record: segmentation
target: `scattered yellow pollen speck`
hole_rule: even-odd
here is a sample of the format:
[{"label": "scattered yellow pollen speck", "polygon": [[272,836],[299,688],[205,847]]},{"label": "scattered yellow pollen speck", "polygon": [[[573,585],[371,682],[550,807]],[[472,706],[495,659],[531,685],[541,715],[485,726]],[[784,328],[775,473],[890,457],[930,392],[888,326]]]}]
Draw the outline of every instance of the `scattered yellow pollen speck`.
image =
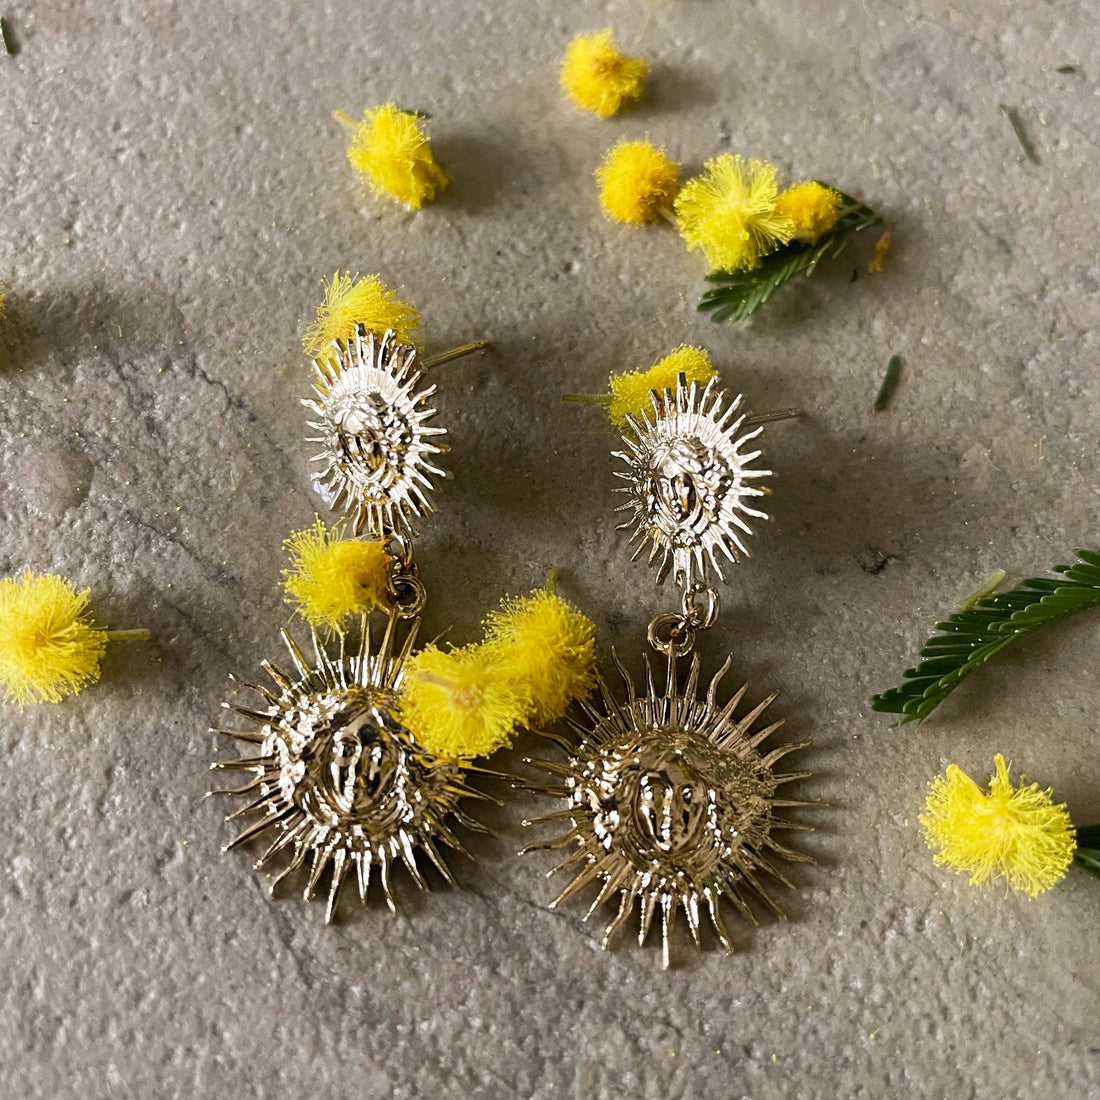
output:
[{"label": "scattered yellow pollen speck", "polygon": [[608,407],[608,414],[614,425],[621,430],[627,429],[627,415],[637,417],[642,411],[651,409],[650,392],[675,391],[678,375],[683,373],[688,381],[704,385],[717,374],[705,349],[685,345],[676,349],[645,372],[634,371],[612,374],[610,378],[611,401]]},{"label": "scattered yellow pollen speck", "polygon": [[794,227],[793,238],[807,244],[815,244],[835,227],[842,202],[841,195],[836,191],[815,181],[807,181],[793,185],[779,195],[776,202],[776,214],[791,221]]},{"label": "scattered yellow pollen speck", "polygon": [[389,195],[413,210],[434,199],[446,188],[450,178],[435,163],[419,117],[415,113],[402,110],[392,102],[364,111],[364,121],[356,123],[342,112],[336,112],[336,118],[352,130],[352,138],[347,151],[348,158],[353,167],[362,174],[374,195]]},{"label": "scattered yellow pollen speck", "polygon": [[589,618],[549,591],[540,590],[525,598],[505,599],[498,610],[488,614],[486,634],[501,672],[528,696],[531,710],[529,721],[536,724],[549,724],[563,717],[572,702],[586,697],[595,685],[595,653],[594,626]]},{"label": "scattered yellow pollen speck", "polygon": [[303,351],[311,358],[317,359],[330,357],[332,341],[347,341],[354,336],[359,325],[379,337],[388,329],[394,330],[397,341],[415,347],[419,347],[421,319],[414,305],[400,299],[375,275],[359,278],[337,271],[325,286],[324,300],[318,308],[316,320],[306,331],[302,339]]},{"label": "scattered yellow pollen speck", "polygon": [[34,702],[58,702],[65,696],[75,694],[99,679],[101,661],[108,639],[107,632],[93,627],[88,606],[88,589],[78,593],[69,582],[57,575],[37,575],[28,568],[18,576],[0,580],[0,679],[6,698],[22,706]]},{"label": "scattered yellow pollen speck", "polygon": [[345,524],[338,522],[330,531],[318,517],[311,527],[293,532],[283,543],[290,557],[290,567],[282,573],[287,602],[312,626],[323,629],[334,629],[341,626],[352,616],[386,605],[391,559],[383,543],[343,537]]},{"label": "scattered yellow pollen speck", "polygon": [[602,118],[612,117],[625,103],[638,100],[642,94],[649,67],[643,60],[626,56],[618,52],[612,30],[605,30],[591,34],[577,36],[568,44],[562,63],[560,82],[569,99],[578,107]]},{"label": "scattered yellow pollen speck", "polygon": [[873,256],[868,266],[869,273],[881,273],[883,270],[883,263],[891,243],[891,235],[889,231],[884,231],[875,243]]},{"label": "scattered yellow pollen speck", "polygon": [[662,217],[661,208],[667,209],[675,197],[678,181],[678,164],[667,156],[665,152],[644,141],[631,142],[623,140],[610,150],[595,174],[600,188],[599,197],[604,214],[610,219],[633,225],[656,221]]},{"label": "scattered yellow pollen speck", "polygon": [[748,271],[758,266],[762,256],[791,240],[794,224],[775,210],[778,196],[777,174],[774,166],[766,162],[724,154],[707,162],[701,175],[689,180],[680,191],[674,205],[679,231],[690,249],[700,248],[713,271]]},{"label": "scattered yellow pollen speck", "polygon": [[530,700],[523,688],[502,672],[497,661],[496,647],[482,644],[446,651],[430,645],[409,659],[401,694],[401,718],[418,743],[430,752],[449,758],[464,759],[491,754],[511,741],[516,726],[524,722],[530,713]]},{"label": "scattered yellow pollen speck", "polygon": [[954,764],[929,783],[925,814],[920,817],[927,845],[936,852],[933,862],[970,875],[970,884],[979,886],[1002,876],[1011,888],[1034,898],[1056,884],[1066,874],[1076,847],[1075,831],[1064,804],[1054,805],[1051,790],[1041,791],[1035,783],[1013,789],[1003,755],[995,755],[995,773],[986,792]]}]

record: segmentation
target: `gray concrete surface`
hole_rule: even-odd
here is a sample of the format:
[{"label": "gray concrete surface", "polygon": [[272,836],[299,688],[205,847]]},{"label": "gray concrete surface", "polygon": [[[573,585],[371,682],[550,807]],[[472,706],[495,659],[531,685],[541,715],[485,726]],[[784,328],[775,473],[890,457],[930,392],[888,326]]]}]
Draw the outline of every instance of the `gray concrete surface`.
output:
[{"label": "gray concrete surface", "polygon": [[[1029,576],[1097,541],[1098,56],[1094,6],[1084,1],[835,3],[826,0],[303,3],[14,1],[4,8],[21,52],[0,59],[0,274],[25,335],[0,379],[0,570],[55,569],[92,588],[101,621],[153,630],[154,644],[111,651],[102,684],[58,707],[0,707],[0,1094],[6,1097],[1082,1097],[1100,1095],[1100,882],[1077,873],[1040,901],[979,892],[933,866],[915,831],[926,780],[950,760],[980,774],[998,750],[1068,801],[1078,822],[1100,820],[1095,744],[1099,623],[1084,616],[1020,647],[968,683],[925,727],[893,730],[866,700],[898,679],[933,621],[998,568]],[[452,473],[418,550],[431,595],[426,627],[466,641],[498,594],[536,586],[550,564],[610,644],[636,663],[649,617],[668,600],[627,557],[609,511],[611,433],[596,411],[562,404],[561,392],[598,389],[610,369],[647,364],[680,342],[701,342],[756,409],[800,403],[810,418],[769,431],[774,517],[725,591],[725,615],[702,649],[711,666],[729,652],[758,691],[778,687],[791,734],[813,737],[805,794],[832,804],[809,815],[819,867],[798,870],[789,923],[737,929],[738,955],[695,954],[681,927],[674,971],[661,973],[657,947],[602,953],[580,905],[548,913],[547,859],[515,857],[535,797],[509,797],[457,891],[402,892],[407,916],[350,906],[326,929],[319,905],[267,900],[247,854],[222,855],[224,807],[202,799],[229,672],[254,673],[288,617],[277,590],[281,537],[313,516],[299,399],[307,379],[297,341],[334,269],[378,272],[421,306],[433,350],[484,333],[496,350],[440,372],[440,418],[452,432]],[[883,211],[895,241],[882,276],[865,275],[866,247],[779,299],[748,328],[717,327],[693,311],[703,267],[667,227],[635,232],[600,219],[590,174],[610,143],[647,133],[694,169],[723,149],[774,159],[789,175],[827,178]],[[414,215],[365,199],[344,160],[344,135],[330,115],[390,99],[431,112],[436,155],[455,180],[443,201]],[[650,94],[640,109],[605,123],[571,111],[557,91],[557,62],[572,33],[609,26],[654,65]],[[902,355],[905,375],[888,412],[869,411],[889,355]],[[1017,108],[1040,160],[1026,161],[999,104]]]}]

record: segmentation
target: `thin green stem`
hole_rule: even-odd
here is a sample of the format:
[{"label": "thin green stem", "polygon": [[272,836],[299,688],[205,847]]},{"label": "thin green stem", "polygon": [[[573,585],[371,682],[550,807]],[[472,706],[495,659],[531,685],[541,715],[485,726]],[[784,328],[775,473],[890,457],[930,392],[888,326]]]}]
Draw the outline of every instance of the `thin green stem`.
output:
[{"label": "thin green stem", "polygon": [[112,642],[133,641],[148,641],[151,637],[150,631],[146,629],[129,629],[125,630],[114,630],[106,632],[108,641]]},{"label": "thin green stem", "polygon": [[1100,877],[1100,850],[1079,847],[1074,851],[1073,863],[1089,873]]},{"label": "thin green stem", "polygon": [[1004,569],[997,569],[986,582],[965,598],[955,609],[955,614],[971,610],[975,607],[978,601],[992,596],[1007,578],[1008,574]]}]

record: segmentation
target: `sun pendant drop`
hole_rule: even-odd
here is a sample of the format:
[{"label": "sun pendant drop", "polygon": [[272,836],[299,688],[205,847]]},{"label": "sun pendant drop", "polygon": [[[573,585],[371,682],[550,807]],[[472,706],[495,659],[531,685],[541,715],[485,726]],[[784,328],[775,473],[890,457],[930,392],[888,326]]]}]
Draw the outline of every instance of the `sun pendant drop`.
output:
[{"label": "sun pendant drop", "polygon": [[658,584],[671,575],[682,590],[680,611],[658,614],[649,625],[648,642],[665,659],[658,675],[647,656],[644,695],[616,656],[613,660],[625,687],[621,702],[601,678],[599,705],[584,705],[585,722],[570,722],[578,740],[552,738],[565,751],[565,761],[529,760],[553,778],[532,788],[565,800],[565,807],[531,822],[565,822],[563,835],[524,848],[564,850],[567,858],[552,871],[570,871],[573,877],[550,906],[554,908],[593,883],[599,889],[584,919],[617,897],[618,909],[601,940],[605,949],[636,910],[639,914],[638,944],[644,944],[656,913],[660,913],[663,965],[670,965],[670,932],[681,909],[696,945],[706,918],[728,953],[734,948],[719,911],[722,898],[748,923],[758,923],[751,904],[761,902],[782,919],[783,911],[769,893],[772,883],[791,887],[778,862],[813,860],[778,841],[776,833],[809,827],[782,817],[779,810],[813,804],[778,796],[779,787],[810,773],[774,771],[779,759],[810,742],[762,747],[783,722],[761,720],[774,695],[751,707],[743,706],[747,685],[720,703],[719,686],[731,663],[728,658],[701,694],[699,657],[692,655],[683,681],[678,665],[692,651],[697,632],[715,625],[720,599],[708,582],[711,570],[720,575],[718,553],[735,562],[750,528],[743,517],[767,518],[745,501],[763,495],[754,482],[768,473],[752,465],[761,451],[745,449],[762,431],[738,415],[740,396],[728,402],[712,380],[703,390],[681,376],[674,389],[651,394],[652,413],[631,418],[624,452],[627,505],[637,540],[651,543],[650,560],[658,562]]},{"label": "sun pendant drop", "polygon": [[249,819],[245,829],[225,847],[227,851],[256,839],[270,844],[254,865],[260,871],[282,860],[282,868],[270,884],[271,895],[289,874],[308,864],[305,900],[311,900],[328,869],[326,921],[331,921],[342,885],[349,874],[356,880],[361,901],[366,901],[372,869],[376,870],[388,906],[396,910],[391,884],[391,868],[402,864],[422,890],[428,884],[417,865],[416,854],[422,852],[450,885],[455,881],[436,843],[466,853],[446,821],[450,818],[475,831],[482,827],[457,806],[462,797],[484,797],[467,785],[463,766],[422,751],[400,719],[398,699],[404,667],[416,640],[417,620],[404,625],[404,641],[396,642],[403,625],[396,610],[387,616],[380,640],[372,644],[368,619],[362,619],[358,646],[349,655],[346,632],[337,633],[338,652],[331,656],[313,630],[313,660],[309,661],[286,630],[282,635],[295,670],[292,675],[269,661],[262,662],[275,687],[243,684],[261,698],[257,708],[223,705],[259,726],[258,730],[219,729],[215,732],[254,746],[255,755],[216,761],[214,769],[250,772],[254,778],[242,787],[218,792],[252,798],[227,820]]}]

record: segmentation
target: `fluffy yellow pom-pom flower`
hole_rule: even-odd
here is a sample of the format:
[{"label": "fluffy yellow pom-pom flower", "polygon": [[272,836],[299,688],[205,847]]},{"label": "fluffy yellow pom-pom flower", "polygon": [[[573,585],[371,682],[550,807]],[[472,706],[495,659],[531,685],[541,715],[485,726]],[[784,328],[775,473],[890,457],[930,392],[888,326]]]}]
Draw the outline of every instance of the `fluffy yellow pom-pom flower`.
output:
[{"label": "fluffy yellow pom-pom flower", "polygon": [[701,175],[689,180],[680,191],[674,206],[679,231],[690,249],[701,249],[712,271],[749,271],[759,265],[761,257],[790,240],[794,230],[793,222],[777,212],[778,187],[776,167],[766,162],[724,154],[707,162]]},{"label": "fluffy yellow pom-pom flower", "polygon": [[387,585],[392,561],[383,543],[343,537],[344,525],[338,522],[330,531],[319,517],[311,527],[293,532],[283,543],[292,563],[282,574],[286,600],[311,625],[320,629],[337,629],[351,617],[385,605],[388,601]]},{"label": "fluffy yellow pom-pom flower", "polygon": [[1076,845],[1075,832],[1064,804],[1054,805],[1051,790],[1041,791],[1035,783],[1013,789],[1003,755],[995,755],[996,771],[986,792],[954,764],[930,782],[927,797],[927,813],[920,818],[926,843],[937,852],[933,861],[970,875],[970,884],[980,886],[994,878],[1003,877],[1010,887],[1033,898],[1055,885],[1065,874],[1072,861]]},{"label": "fluffy yellow pom-pom flower", "polygon": [[17,577],[0,580],[0,678],[6,698],[22,705],[34,702],[58,702],[65,696],[75,694],[100,678],[100,665],[109,637],[108,633],[93,626],[88,606],[88,589],[78,593],[69,582],[57,575],[38,575],[27,569]]},{"label": "fluffy yellow pom-pom flower", "polygon": [[550,723],[562,718],[572,701],[586,697],[595,683],[595,657],[594,626],[590,619],[551,592],[540,589],[529,597],[503,600],[500,611],[491,612],[487,620],[487,635],[500,669],[509,680],[525,689],[530,699],[531,713],[529,720],[537,724]]},{"label": "fluffy yellow pom-pom flower", "polygon": [[430,645],[409,659],[401,696],[401,718],[418,743],[431,752],[448,758],[463,759],[488,755],[510,743],[517,725],[524,723],[531,712],[531,702],[524,686],[501,668],[497,646],[482,644],[446,651]]},{"label": "fluffy yellow pom-pom flower", "polygon": [[446,188],[449,178],[434,161],[427,137],[416,114],[399,108],[393,102],[364,110],[364,121],[357,123],[342,112],[336,112],[336,119],[352,129],[352,138],[347,151],[348,159],[354,168],[363,175],[374,194],[391,196],[413,210],[434,199]]},{"label": "fluffy yellow pom-pom flower", "polygon": [[324,300],[318,308],[316,320],[303,334],[302,345],[307,356],[314,359],[327,359],[331,354],[333,340],[347,341],[353,338],[359,325],[380,337],[388,328],[393,330],[399,343],[419,348],[421,321],[417,308],[400,298],[375,275],[360,277],[337,271],[325,286]]},{"label": "fluffy yellow pom-pom flower", "polygon": [[638,100],[642,94],[648,66],[643,60],[619,54],[612,30],[575,37],[568,45],[563,59],[560,79],[562,87],[571,101],[578,107],[602,118],[613,116],[625,103]]},{"label": "fluffy yellow pom-pom flower", "polygon": [[634,371],[612,374],[610,378],[611,401],[608,406],[608,414],[615,426],[623,431],[627,426],[626,416],[637,416],[640,412],[651,408],[649,391],[675,390],[678,375],[683,373],[689,381],[704,385],[717,374],[705,349],[685,345],[678,348],[644,372]]},{"label": "fluffy yellow pom-pom flower", "polygon": [[794,226],[792,238],[804,243],[815,244],[835,227],[843,199],[836,190],[814,181],[807,181],[793,185],[781,193],[776,200],[775,211],[779,217],[789,219]]},{"label": "fluffy yellow pom-pom flower", "polygon": [[669,208],[677,190],[679,165],[668,157],[665,152],[644,141],[621,141],[610,150],[595,173],[599,186],[600,203],[606,218],[628,224],[637,225],[660,220],[662,208]]}]

